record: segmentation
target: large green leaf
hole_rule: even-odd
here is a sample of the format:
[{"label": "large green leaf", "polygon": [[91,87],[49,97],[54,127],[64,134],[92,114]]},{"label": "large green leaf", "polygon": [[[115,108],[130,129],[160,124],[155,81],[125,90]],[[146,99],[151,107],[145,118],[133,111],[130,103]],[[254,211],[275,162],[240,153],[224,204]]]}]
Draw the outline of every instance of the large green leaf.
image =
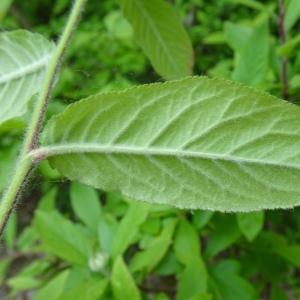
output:
[{"label": "large green leaf", "polygon": [[195,77],[161,84],[155,84],[132,88],[121,92],[96,95],[70,106],[65,112],[53,118],[48,125],[44,138],[44,147],[32,154],[39,158],[45,155],[50,157],[52,165],[69,178],[106,190],[119,190],[129,198],[157,203],[165,203],[184,208],[198,208],[225,211],[249,211],[270,208],[287,208],[300,204],[300,187],[299,183],[300,167],[300,108],[260,91],[227,81],[202,77]]},{"label": "large green leaf", "polygon": [[6,32],[0,34],[0,107],[0,125],[10,120],[18,118],[22,116],[26,113],[29,100],[40,90],[46,67],[49,61],[54,45],[39,34],[34,34],[24,30],[16,30],[18,31]]},{"label": "large green leaf", "polygon": [[143,49],[145,53],[149,58],[156,71],[166,79],[173,79],[183,77],[192,74],[193,61],[194,61],[192,45],[186,32],[185,31],[177,14],[173,7],[163,0],[119,0],[124,15],[132,25],[134,30],[136,41]]}]

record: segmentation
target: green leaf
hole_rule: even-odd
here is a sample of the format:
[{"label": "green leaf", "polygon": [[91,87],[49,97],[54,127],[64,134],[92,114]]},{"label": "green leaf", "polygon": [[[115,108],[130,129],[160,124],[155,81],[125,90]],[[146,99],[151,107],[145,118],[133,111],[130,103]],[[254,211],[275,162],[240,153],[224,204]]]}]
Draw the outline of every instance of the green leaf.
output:
[{"label": "green leaf", "polygon": [[239,265],[236,261],[230,260],[224,260],[219,262],[216,266],[212,268],[212,276],[215,281],[216,287],[221,297],[215,298],[218,300],[224,299],[229,300],[235,300],[239,299],[248,300],[257,300],[259,299],[253,286],[245,279],[238,274],[239,270]]},{"label": "green leaf", "polygon": [[70,273],[70,270],[65,270],[57,275],[49,281],[47,282],[45,286],[38,290],[38,292],[34,295],[33,300],[45,300],[43,299],[52,300],[57,300],[62,295],[64,288],[65,284]]},{"label": "green leaf", "polygon": [[132,25],[137,43],[142,47],[145,53],[149,58],[156,71],[166,79],[171,79],[180,78],[192,74],[193,60],[193,50],[189,38],[182,25],[178,15],[171,5],[162,0],[119,0],[124,15]]},{"label": "green leaf", "polygon": [[86,266],[89,253],[89,249],[87,244],[87,240],[82,232],[80,227],[72,223],[56,212],[47,213],[41,211],[37,211],[35,221],[35,227],[37,231],[38,231],[47,251],[67,261],[77,264],[81,265]]},{"label": "green leaf", "polygon": [[54,48],[54,44],[48,41],[42,36],[38,34],[34,34],[23,30],[4,32],[0,34],[0,42],[1,46],[0,53],[0,63],[1,67],[0,78],[0,125],[17,118],[21,117],[26,113],[29,100],[40,91],[42,80],[52,52]]},{"label": "green leaf", "polygon": [[76,182],[71,184],[70,194],[71,202],[73,210],[79,218],[81,220],[88,226],[93,229],[98,229],[98,222],[100,218],[101,210],[100,200],[98,195],[96,191],[92,188],[81,184]]},{"label": "green leaf", "polygon": [[140,300],[141,298],[139,291],[136,285],[134,280],[131,275],[126,265],[121,257],[118,257],[115,261],[113,266],[111,278],[111,282],[114,296],[116,300]]},{"label": "green leaf", "polygon": [[12,145],[8,147],[3,147],[1,144],[0,149],[0,160],[1,164],[0,173],[0,193],[2,192],[6,185],[9,179],[13,173],[12,172],[15,160],[17,159],[18,152],[18,148],[16,145]]},{"label": "green leaf", "polygon": [[176,300],[184,300],[189,299],[195,296],[200,295],[206,292],[207,288],[207,279],[206,270],[204,265],[201,259],[197,258],[192,262],[191,260],[188,265],[180,276],[179,278],[178,289]]},{"label": "green leaf", "polygon": [[167,252],[172,241],[172,237],[174,232],[177,221],[175,220],[170,220],[165,226],[159,236],[153,239],[149,246],[144,250],[136,254],[131,261],[130,265],[130,269],[134,272],[141,270],[145,268],[148,272],[152,271],[163,258]]},{"label": "green leaf", "polygon": [[212,257],[229,247],[240,237],[240,232],[236,220],[234,216],[226,215],[222,215],[216,222],[216,226],[212,232],[212,234],[208,240],[207,247],[205,252],[205,256]]},{"label": "green leaf", "polygon": [[38,280],[30,276],[18,276],[11,278],[8,281],[8,285],[11,286],[9,287],[15,291],[20,291],[32,289],[37,288],[40,284],[40,280]]},{"label": "green leaf", "polygon": [[7,12],[9,9],[13,1],[14,0],[1,0],[0,3],[0,21],[4,18],[7,13]]},{"label": "green leaf", "polygon": [[15,244],[16,237],[17,231],[17,216],[15,212],[14,212],[9,219],[6,226],[4,233],[5,245],[7,250],[11,252],[13,252]]},{"label": "green leaf", "polygon": [[187,220],[182,220],[179,224],[177,231],[175,236],[174,249],[176,256],[181,263],[185,265],[192,265],[195,259],[199,258],[200,252],[200,238],[197,231],[195,229]]},{"label": "green leaf", "polygon": [[284,24],[286,31],[288,31],[295,25],[298,20],[300,16],[300,4],[299,0],[290,0],[288,6],[287,5],[287,10],[285,15]]},{"label": "green leaf", "polygon": [[202,229],[211,219],[214,213],[213,211],[208,211],[202,210],[204,211],[195,211],[192,216],[193,223],[196,228],[198,229]]},{"label": "green leaf", "polygon": [[[258,85],[264,82],[268,71],[269,63],[269,50],[270,52],[269,37],[268,20],[269,19],[265,18],[254,26],[251,31],[250,35],[246,34],[243,38],[240,37],[235,46],[239,45],[240,49],[238,49],[235,58],[235,69],[233,75],[233,79],[240,82],[251,85]],[[242,43],[237,43],[243,41]]]},{"label": "green leaf", "polygon": [[263,227],[264,217],[264,213],[262,210],[261,212],[243,213],[241,213],[237,214],[237,221],[240,229],[243,234],[249,241],[253,241],[262,229]]},{"label": "green leaf", "polygon": [[132,202],[126,214],[119,224],[117,231],[114,237],[112,252],[113,257],[116,257],[122,254],[132,242],[137,234],[139,229],[139,225],[144,222],[147,217],[149,211],[151,207],[150,205],[146,203]]},{"label": "green leaf", "polygon": [[278,99],[258,90],[224,80],[194,77],[162,84],[154,84],[136,87],[120,92],[95,95],[69,106],[63,113],[56,116],[48,124],[44,137],[44,147],[31,155],[48,155],[52,165],[69,178],[105,190],[121,191],[127,198],[154,203],[163,203],[183,208],[196,208],[225,211],[250,211],[271,208],[288,208],[300,204],[300,187],[298,179],[300,174],[300,111],[298,107]]},{"label": "green leaf", "polygon": [[117,231],[117,228],[118,224],[114,217],[110,215],[107,215],[103,214],[100,219],[98,225],[98,235],[101,249],[106,253],[108,254],[112,254],[112,249],[114,241],[114,238]]},{"label": "green leaf", "polygon": [[105,292],[108,285],[108,280],[103,278],[99,276],[91,276],[88,272],[88,270],[84,269],[83,270],[74,268],[70,273],[65,284],[63,293],[59,296],[58,300],[72,300],[76,299],[91,300],[99,300]]}]

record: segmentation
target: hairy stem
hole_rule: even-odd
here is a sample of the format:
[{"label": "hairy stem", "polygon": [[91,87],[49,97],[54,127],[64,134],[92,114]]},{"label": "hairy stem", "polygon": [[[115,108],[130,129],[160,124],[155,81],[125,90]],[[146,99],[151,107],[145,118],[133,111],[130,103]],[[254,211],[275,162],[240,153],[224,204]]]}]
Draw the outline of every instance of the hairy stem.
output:
[{"label": "hairy stem", "polygon": [[31,121],[29,125],[25,138],[24,145],[19,158],[14,175],[8,187],[0,204],[0,235],[2,235],[4,229],[7,221],[18,199],[19,198],[24,186],[29,179],[32,170],[34,166],[34,162],[29,158],[28,153],[37,147],[39,142],[39,138],[48,103],[50,97],[56,80],[56,76],[61,66],[65,51],[79,20],[82,11],[87,0],[75,0],[75,1],[66,25],[56,48],[49,63],[43,83],[41,91],[33,112]]},{"label": "hairy stem", "polygon": [[[282,95],[284,99],[288,99],[289,95],[288,71],[288,61],[286,57],[283,57],[281,61],[281,69],[280,74],[282,86]],[[278,6],[279,10],[278,19],[278,29],[279,33],[280,43],[283,44],[286,42],[286,32],[284,24],[285,17],[285,13],[284,0],[278,0]]]}]

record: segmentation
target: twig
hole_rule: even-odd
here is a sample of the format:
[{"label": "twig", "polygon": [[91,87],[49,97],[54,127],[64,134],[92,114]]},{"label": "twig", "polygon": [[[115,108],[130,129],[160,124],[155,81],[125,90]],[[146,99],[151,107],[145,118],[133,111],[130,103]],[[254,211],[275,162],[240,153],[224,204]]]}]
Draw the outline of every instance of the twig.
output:
[{"label": "twig", "polygon": [[[281,68],[280,75],[282,86],[282,95],[284,99],[288,99],[289,95],[289,91],[288,72],[288,59],[284,56],[281,60]],[[285,11],[284,0],[278,0],[278,7],[279,11],[278,18],[278,29],[280,41],[281,44],[284,44],[286,41],[286,32],[284,24],[285,16]]]}]

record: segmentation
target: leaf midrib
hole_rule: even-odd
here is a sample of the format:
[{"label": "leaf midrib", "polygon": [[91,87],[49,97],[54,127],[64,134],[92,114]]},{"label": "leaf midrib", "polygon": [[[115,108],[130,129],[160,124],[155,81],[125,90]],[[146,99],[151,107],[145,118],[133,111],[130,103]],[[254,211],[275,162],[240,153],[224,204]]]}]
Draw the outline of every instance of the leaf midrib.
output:
[{"label": "leaf midrib", "polygon": [[14,71],[5,74],[0,76],[0,84],[6,83],[22,77],[29,74],[34,73],[38,70],[44,68],[44,67],[47,63],[49,60],[50,56],[49,54],[45,56],[36,61],[34,61],[30,64],[25,65],[27,66],[22,66],[22,67]]},{"label": "leaf midrib", "polygon": [[68,144],[64,144],[45,146],[32,151],[28,154],[33,158],[38,160],[55,156],[70,154],[79,154],[83,153],[96,154],[121,154],[147,156],[166,156],[178,158],[199,158],[209,160],[213,160],[226,161],[238,164],[248,163],[249,164],[257,164],[263,166],[270,166],[300,170],[300,166],[284,163],[277,163],[270,161],[266,161],[250,158],[236,157],[226,154],[219,154],[196,151],[192,151],[183,149],[172,149],[153,147],[149,148],[141,147],[134,147],[122,145],[104,145],[92,143],[79,144],[73,143]]}]

